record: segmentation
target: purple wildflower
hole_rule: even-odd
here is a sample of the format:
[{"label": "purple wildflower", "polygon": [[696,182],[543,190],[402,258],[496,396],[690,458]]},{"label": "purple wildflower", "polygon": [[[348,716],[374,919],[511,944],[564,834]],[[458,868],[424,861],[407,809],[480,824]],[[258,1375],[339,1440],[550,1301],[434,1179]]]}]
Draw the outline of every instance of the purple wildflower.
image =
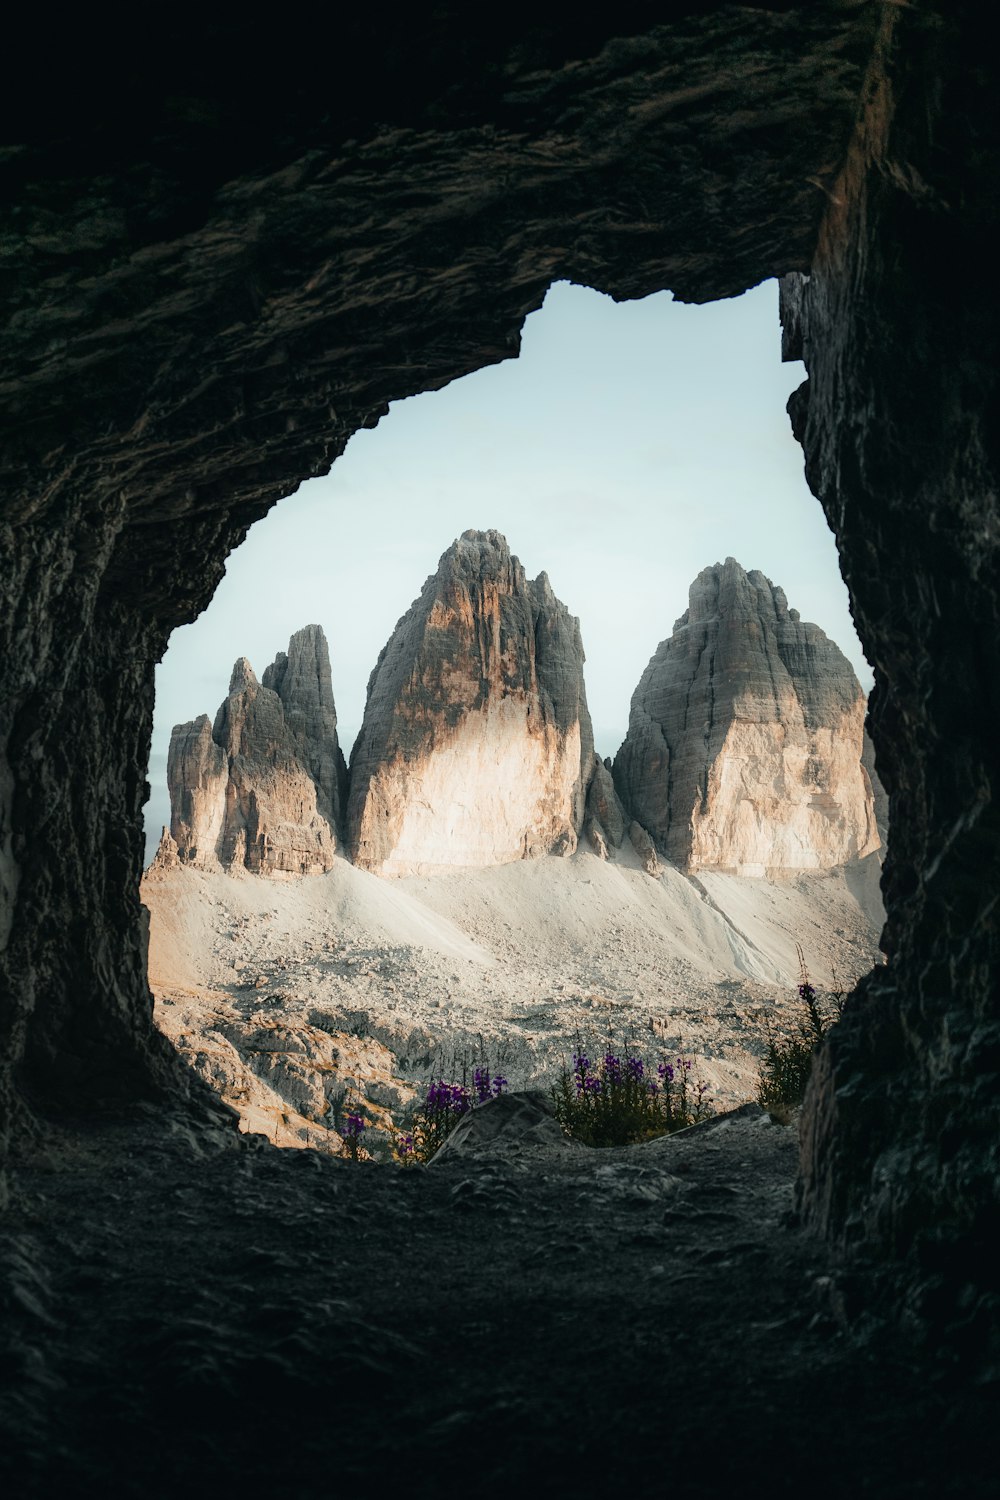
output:
[{"label": "purple wildflower", "polygon": [[355,1110],[349,1110],[345,1117],[344,1126],[342,1134],[349,1139],[357,1140],[365,1128],[365,1121],[362,1115]]},{"label": "purple wildflower", "polygon": [[492,1080],[492,1091],[494,1097],[498,1098],[508,1086],[508,1080],[501,1075],[496,1075]]},{"label": "purple wildflower", "polygon": [[429,1085],[424,1109],[429,1113],[434,1112],[447,1108],[447,1087],[441,1080],[440,1084],[433,1082]]},{"label": "purple wildflower", "polygon": [[633,1056],[629,1056],[626,1060],[626,1068],[628,1075],[633,1081],[638,1082],[642,1080],[644,1076],[644,1064],[641,1058]]},{"label": "purple wildflower", "polygon": [[603,1071],[606,1080],[611,1087],[618,1085],[622,1082],[622,1067],[620,1058],[609,1052],[604,1056]]},{"label": "purple wildflower", "polygon": [[472,1101],[470,1093],[463,1085],[455,1083],[446,1083],[442,1079],[429,1085],[424,1108],[426,1113],[433,1114],[452,1112],[460,1115],[472,1108]]},{"label": "purple wildflower", "polygon": [[674,1078],[674,1069],[670,1063],[663,1061],[658,1065],[657,1072],[665,1088]]}]

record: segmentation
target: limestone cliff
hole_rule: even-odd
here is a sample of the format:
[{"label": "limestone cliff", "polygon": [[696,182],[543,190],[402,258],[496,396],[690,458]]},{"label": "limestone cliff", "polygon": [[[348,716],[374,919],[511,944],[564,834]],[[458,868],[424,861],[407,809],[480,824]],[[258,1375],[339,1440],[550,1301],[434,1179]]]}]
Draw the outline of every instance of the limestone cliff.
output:
[{"label": "limestone cliff", "polygon": [[287,653],[281,651],[262,675],[261,685],[277,692],[282,704],[285,724],[295,744],[299,757],[310,773],[316,786],[318,807],[334,828],[339,828],[346,799],[347,772],[343,754],[338,742],[337,722],[327,641],[320,626],[312,624],[291,636]]},{"label": "limestone cliff", "polygon": [[346,832],[352,857],[361,867],[389,874],[424,872],[455,866],[487,866],[576,848],[593,761],[593,739],[583,680],[583,652],[578,622],[556,598],[544,573],[531,583],[501,534],[469,530],[447,550],[408,613],[399,621],[370,678],[363,725],[352,755]]},{"label": "limestone cliff", "polygon": [[168,757],[168,783],[171,799],[171,835],[181,861],[205,868],[241,868],[270,875],[320,873],[330,868],[336,847],[345,773],[338,741],[327,644],[321,628],[313,625],[292,636],[287,653],[280,653],[259,682],[245,657],[235,663],[228,694],[211,726],[206,716],[173,728]]},{"label": "limestone cliff", "polygon": [[688,609],[653,656],[633,696],[628,734],[614,762],[614,779],[622,800],[671,861],[685,869],[718,868],[756,876],[768,870],[830,868],[869,854],[879,846],[871,784],[861,764],[866,698],[847,659],[817,626],[802,622],[781,591],[758,571],[748,573],[732,559],[703,571],[691,586]]}]

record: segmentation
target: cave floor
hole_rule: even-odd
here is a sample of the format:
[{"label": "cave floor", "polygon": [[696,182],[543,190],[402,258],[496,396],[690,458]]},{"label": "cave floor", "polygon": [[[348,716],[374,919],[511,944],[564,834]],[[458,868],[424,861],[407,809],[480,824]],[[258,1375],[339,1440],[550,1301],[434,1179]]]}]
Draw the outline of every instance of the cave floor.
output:
[{"label": "cave floor", "polygon": [[630,1487],[649,1495],[994,1495],[994,1391],[959,1386],[954,1368],[910,1351],[873,1317],[865,1280],[837,1272],[824,1247],[798,1230],[792,1213],[795,1131],[748,1112],[642,1147],[590,1152],[502,1118],[495,1138],[471,1136],[429,1169],[353,1164],[244,1137],[147,1108],[132,1118],[60,1131],[22,1170],[0,1240],[3,1298],[0,1476],[17,1496],[331,1495],[480,1493],[518,1482],[542,1483],[556,1495],[599,1495]]}]

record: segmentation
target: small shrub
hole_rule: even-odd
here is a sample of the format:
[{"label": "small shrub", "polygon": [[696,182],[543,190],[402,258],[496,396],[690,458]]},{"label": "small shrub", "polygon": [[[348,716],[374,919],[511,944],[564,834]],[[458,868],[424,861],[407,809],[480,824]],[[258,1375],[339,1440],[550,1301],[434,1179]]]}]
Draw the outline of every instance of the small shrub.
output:
[{"label": "small shrub", "polygon": [[395,1146],[397,1160],[404,1165],[429,1162],[465,1115],[478,1106],[500,1096],[508,1088],[507,1079],[499,1074],[492,1074],[487,1064],[483,1063],[474,1070],[472,1089],[464,1082],[450,1082],[440,1079],[429,1083],[423,1103],[416,1111],[408,1129],[397,1134]]},{"label": "small shrub", "polygon": [[824,1016],[820,1009],[816,992],[811,983],[802,952],[799,946],[800,978],[798,993],[802,1008],[794,1035],[775,1039],[768,1024],[766,1053],[759,1070],[757,1099],[762,1106],[780,1117],[786,1118],[802,1103],[810,1076],[815,1053],[834,1020],[838,1018],[843,1004],[843,991],[834,991],[834,1016]]},{"label": "small shrub", "polygon": [[691,1060],[679,1057],[672,1061],[664,1057],[654,1071],[649,1068],[645,1060],[627,1049],[623,1057],[610,1046],[595,1069],[582,1049],[574,1053],[572,1069],[564,1068],[552,1094],[556,1115],[566,1134],[588,1146],[605,1147],[635,1144],[694,1124],[714,1113],[707,1096],[707,1084],[693,1076]]},{"label": "small shrub", "polygon": [[368,1157],[361,1146],[361,1136],[366,1127],[366,1122],[358,1105],[352,1105],[346,1111],[341,1122],[340,1130],[343,1140],[342,1154],[356,1163]]}]

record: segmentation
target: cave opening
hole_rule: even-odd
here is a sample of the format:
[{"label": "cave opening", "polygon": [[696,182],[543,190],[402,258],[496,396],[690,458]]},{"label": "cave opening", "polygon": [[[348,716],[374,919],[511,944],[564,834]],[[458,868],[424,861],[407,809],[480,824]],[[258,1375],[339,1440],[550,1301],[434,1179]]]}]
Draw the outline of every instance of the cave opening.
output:
[{"label": "cave opening", "polygon": [[[781,360],[777,286],[770,281],[734,300],[687,306],[664,293],[622,304],[585,287],[557,283],[523,326],[519,356],[392,407],[374,430],[358,432],[329,474],[306,485],[250,530],[202,618],[177,632],[158,673],[146,829],[147,864],[171,815],[166,783],[169,745],[173,831],[185,870],[166,875],[175,840],[167,840],[142,893],[152,914],[150,973],[160,1023],[199,1073],[275,1143],[338,1147],[347,1091],[373,1114],[368,1139],[388,1149],[386,1090],[406,1100],[434,1074],[502,1069],[512,1087],[551,1087],[574,1051],[646,1050],[649,1073],[690,1050],[715,1111],[754,1099],[767,1035],[796,1029],[801,965],[825,993],[848,990],[880,957],[879,842],[862,721],[871,675],[853,627],[832,533],[806,485],[784,407],[803,371]],[[603,768],[576,749],[576,798],[563,830],[531,778],[559,781],[556,743],[548,740],[537,764],[527,736],[517,752],[459,688],[428,688],[426,646],[397,688],[401,713],[431,715],[431,741],[406,748],[400,797],[417,805],[375,863],[356,830],[341,754],[351,759],[353,779],[373,775],[353,755],[372,666],[397,648],[403,610],[454,538],[495,536],[514,556],[476,555],[474,591],[452,576],[438,586],[431,618],[483,608],[482,590],[523,564],[525,580],[467,642],[447,638],[456,682],[492,628],[500,654],[523,654],[521,666],[491,685],[485,659],[472,666],[504,712],[520,699],[523,670],[545,672],[536,637],[518,625],[518,596],[542,573],[579,623],[583,732]],[[697,589],[712,637],[701,646],[708,681],[678,681],[688,706],[669,730],[675,762],[710,726],[717,653],[719,733],[697,776],[707,824],[697,848],[643,819],[659,810],[610,776],[625,756],[633,692]],[[281,771],[271,717],[260,719],[256,669],[269,716],[314,727]],[[386,923],[383,896],[364,885],[363,869],[394,883],[411,925]],[[383,1050],[366,1092],[346,1061],[367,1033]],[[283,681],[320,674],[327,698],[292,703]],[[669,870],[652,903],[630,866],[644,859]],[[261,1024],[285,1029],[286,1053],[258,1048]],[[611,798],[626,820],[609,831],[592,812]],[[556,714],[561,682],[546,686],[533,713]],[[444,755],[450,723],[466,723],[470,742]],[[536,872],[502,868],[549,851]],[[426,951],[412,941],[418,920],[429,922]],[[358,869],[348,898],[342,855]],[[639,843],[624,837],[630,819],[640,819]],[[190,998],[199,988],[217,997],[201,1008]],[[506,986],[483,964],[508,968]]]},{"label": "cave opening", "polygon": [[[366,1479],[379,1442],[435,1480],[443,1449],[475,1461],[483,1433],[520,1448],[501,1476],[543,1473],[555,1433],[620,1482],[662,1451],[664,1424],[712,1454],[721,1495],[790,1454],[787,1473],[844,1472],[844,1451],[880,1494],[945,1493],[991,1437],[998,1324],[998,1017],[997,536],[996,84],[975,7],[901,3],[624,6],[582,22],[557,7],[523,28],[512,12],[473,45],[448,5],[387,41],[382,15],[338,17],[341,89],[328,88],[329,52],[290,26],[272,34],[296,52],[286,78],[259,87],[259,33],[212,26],[198,47],[180,18],[158,17],[177,45],[147,48],[148,88],[87,21],[98,72],[58,27],[27,53],[75,86],[34,90],[3,151],[3,253],[12,275],[1,393],[8,422],[0,586],[0,1124],[16,1240],[4,1246],[7,1459],[26,1494],[66,1490],[110,1468],[136,1491],[173,1493],[250,1476],[312,1491],[331,1474],[330,1389],[337,1389],[339,1473]],[[894,821],[884,878],[889,966],[863,979],[818,1058],[783,1188],[797,1175],[795,1250],[772,1199],[769,1235],[720,1242],[709,1286],[695,1263],[700,1244],[666,1246],[638,1179],[614,1206],[615,1254],[592,1269],[580,1206],[528,1184],[539,1227],[531,1267],[503,1252],[502,1211],[534,1224],[520,1189],[498,1173],[412,1177],[426,1216],[367,1212],[351,1215],[376,1175],[314,1167],[310,1153],[236,1149],[233,1130],[152,1025],[139,880],[154,663],[212,596],[230,552],[277,500],[320,473],[394,401],[506,358],[551,281],[565,277],[632,299],[668,286],[695,302],[728,297],[780,275],[785,351],[808,371],[789,406],[811,488],[836,536],[853,611],[877,676],[870,721]],[[621,1327],[622,1308],[656,1306],[652,1337],[629,1325],[595,1380],[590,1294],[603,1328]],[[366,1320],[347,1296],[330,1297],[332,1246],[342,1289],[365,1268],[381,1302]],[[441,1310],[444,1285],[491,1356],[477,1362]],[[460,1371],[461,1404],[427,1376],[426,1339]],[[695,1327],[681,1391],[661,1331]],[[738,1168],[700,1222],[722,1224],[742,1188]],[[383,1378],[390,1424],[359,1389],[359,1367]],[[415,1296],[400,1269],[417,1246],[433,1295]],[[558,1359],[568,1382],[539,1380],[537,1348]],[[458,1226],[445,1260],[432,1228],[450,1214]],[[260,1431],[304,1432],[301,1445],[258,1443]],[[995,1489],[995,1460],[975,1470],[981,1494]]]}]

